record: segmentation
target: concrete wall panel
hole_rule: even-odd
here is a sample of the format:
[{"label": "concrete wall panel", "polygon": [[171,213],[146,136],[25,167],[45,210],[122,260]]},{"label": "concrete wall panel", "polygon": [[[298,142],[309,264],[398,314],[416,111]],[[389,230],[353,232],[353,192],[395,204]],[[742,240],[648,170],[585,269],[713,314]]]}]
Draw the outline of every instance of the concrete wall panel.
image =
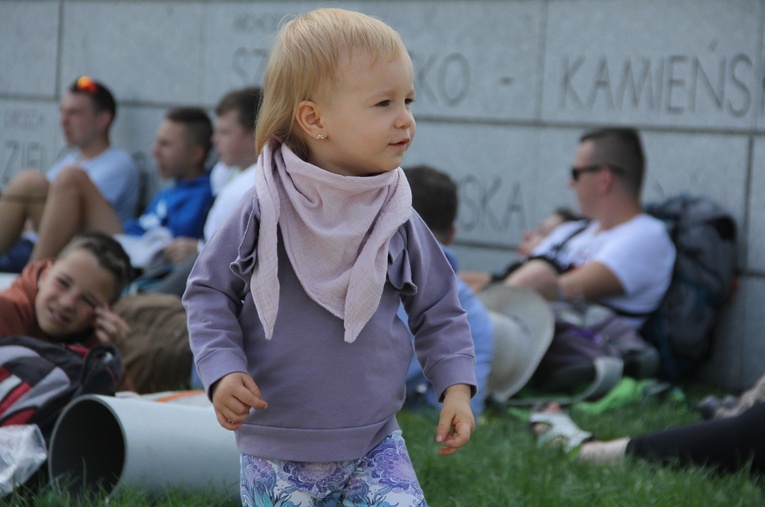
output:
[{"label": "concrete wall panel", "polygon": [[57,157],[58,151],[62,145],[55,140],[61,136],[57,120],[58,105],[52,101],[41,102],[6,99],[0,99],[0,169],[0,187],[10,179],[15,173],[23,168],[34,168],[45,171]]},{"label": "concrete wall panel", "polygon": [[77,1],[64,4],[61,73],[64,88],[78,75],[88,74],[106,83],[121,101],[136,101],[165,104],[197,104],[200,100],[201,78],[205,70],[202,66],[202,55],[204,24],[202,4],[194,2],[135,2]]},{"label": "concrete wall panel", "polygon": [[697,2],[693,0],[632,2],[628,0],[614,1],[585,0],[581,1],[550,1],[545,52],[543,118],[547,120],[589,122],[613,122],[660,126],[745,129],[754,126],[761,111],[759,104],[761,87],[759,55],[760,43],[761,2],[754,0],[735,0],[723,2]]},{"label": "concrete wall panel", "polygon": [[0,50],[0,94],[16,94],[28,96],[39,96],[52,97],[55,92],[57,64],[57,35],[59,28],[59,1],[34,2],[5,1],[0,4],[0,32],[2,41]]},{"label": "concrete wall panel", "polygon": [[765,372],[765,364],[762,359],[765,355],[765,341],[761,330],[765,328],[765,313],[762,308],[765,301],[765,281],[759,279],[744,278],[734,298],[734,304],[725,308],[718,323],[711,356],[703,365],[699,373],[700,378],[733,390],[741,390],[752,386]]},{"label": "concrete wall panel", "polygon": [[405,167],[418,164],[427,164],[448,172],[460,186],[460,208],[458,222],[458,236],[461,241],[484,242],[499,247],[513,247],[524,230],[530,227],[537,215],[537,187],[539,178],[536,150],[526,148],[537,145],[538,133],[533,129],[520,130],[494,126],[476,125],[467,130],[460,125],[429,123],[420,124],[414,142],[405,159]]},{"label": "concrete wall panel", "polygon": [[449,1],[445,2],[386,2],[364,3],[363,10],[384,20],[400,32],[412,56],[415,68],[417,96],[417,113],[429,117],[457,117],[467,119],[531,119],[538,116],[539,78],[538,64],[541,54],[544,3],[515,1],[501,2],[476,2]]},{"label": "concrete wall panel", "polygon": [[746,240],[747,266],[751,269],[761,273],[765,272],[765,139],[757,138],[753,145],[751,189],[748,205],[750,219],[746,233]]}]

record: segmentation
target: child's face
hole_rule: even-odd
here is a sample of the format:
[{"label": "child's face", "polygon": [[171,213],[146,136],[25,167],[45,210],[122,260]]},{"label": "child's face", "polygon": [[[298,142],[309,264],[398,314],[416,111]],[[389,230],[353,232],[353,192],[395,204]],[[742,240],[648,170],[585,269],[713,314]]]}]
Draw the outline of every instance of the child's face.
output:
[{"label": "child's face", "polygon": [[352,59],[346,58],[338,68],[338,83],[331,89],[323,93],[319,103],[321,119],[326,138],[316,144],[309,157],[309,162],[333,173],[355,176],[372,175],[391,171],[401,166],[404,154],[415,136],[415,121],[410,107],[414,99],[413,70],[409,56],[405,54],[390,61],[386,58],[378,58],[374,65],[370,56],[358,51]]},{"label": "child's face", "polygon": [[99,265],[95,257],[88,250],[76,249],[64,257],[57,260],[41,277],[38,283],[38,293],[35,300],[35,308],[38,322],[42,330],[49,336],[63,338],[81,333],[92,326],[96,317],[96,308],[106,307],[113,293],[115,281],[113,275]]},{"label": "child's face", "polygon": [[217,151],[219,160],[231,167],[237,167],[244,168],[254,163],[256,159],[255,152],[254,135],[252,131],[247,131],[239,120],[239,113],[237,109],[232,109],[216,117],[213,141]]}]

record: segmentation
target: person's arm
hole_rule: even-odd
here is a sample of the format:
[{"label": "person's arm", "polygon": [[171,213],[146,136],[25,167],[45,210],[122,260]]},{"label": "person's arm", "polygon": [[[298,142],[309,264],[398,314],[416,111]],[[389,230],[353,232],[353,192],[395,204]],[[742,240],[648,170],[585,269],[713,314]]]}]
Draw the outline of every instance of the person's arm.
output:
[{"label": "person's arm", "polygon": [[257,219],[253,217],[255,202],[251,199],[241,202],[221,228],[220,234],[216,234],[201,252],[189,276],[183,300],[188,316],[189,341],[200,376],[209,394],[212,385],[223,377],[235,372],[247,373],[247,364],[243,349],[243,334],[238,318],[246,288],[245,279],[233,272],[231,266],[240,253],[240,245],[249,245],[254,259],[257,236]]},{"label": "person's arm", "polygon": [[536,259],[528,262],[508,277],[505,281],[507,285],[526,287],[534,290],[548,300],[553,301],[563,299],[572,300],[583,299],[591,301],[624,293],[621,283],[609,268],[598,262],[593,262],[559,275],[549,262]]},{"label": "person's arm", "polygon": [[415,349],[427,377],[433,385],[436,394],[443,403],[436,431],[436,441],[443,446],[438,452],[444,456],[455,452],[468,441],[475,427],[475,419],[471,409],[470,400],[476,391],[475,354],[466,314],[459,303],[454,272],[438,244],[421,218],[415,212],[407,225],[407,251],[415,291],[401,297],[409,317],[409,325],[415,337]]},{"label": "person's arm", "polygon": [[470,384],[474,393],[476,388],[474,347],[465,310],[461,307],[458,299],[454,272],[430,231],[419,216],[414,213],[406,225],[406,249],[414,291],[410,294],[402,293],[402,301],[409,319],[409,326],[415,338],[415,351],[426,376],[433,384],[437,397],[441,400],[447,387],[456,384]]},{"label": "person's arm", "polygon": [[559,293],[555,296],[561,296],[565,299],[581,299],[592,301],[623,294],[624,290],[618,278],[609,268],[599,262],[591,262],[581,267],[574,269],[559,276],[558,281]]}]

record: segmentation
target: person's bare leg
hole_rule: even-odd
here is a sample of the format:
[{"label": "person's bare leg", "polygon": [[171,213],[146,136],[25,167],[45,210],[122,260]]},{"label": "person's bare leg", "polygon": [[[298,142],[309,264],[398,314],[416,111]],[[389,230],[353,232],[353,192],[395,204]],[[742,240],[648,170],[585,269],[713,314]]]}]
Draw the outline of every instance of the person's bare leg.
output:
[{"label": "person's bare leg", "polygon": [[39,224],[45,204],[49,186],[47,179],[42,173],[33,169],[29,169],[19,172],[0,193],[0,253],[4,252],[9,248],[20,238],[26,222],[30,219],[35,229]]},{"label": "person's bare leg", "polygon": [[32,253],[31,261],[56,256],[75,235],[85,230],[94,229],[110,234],[118,234],[122,232],[122,225],[110,205],[83,170],[76,168],[68,168],[61,171],[50,187],[47,201],[40,224],[38,240]]},{"label": "person's bare leg", "polygon": [[630,438],[624,437],[618,439],[607,441],[599,441],[595,440],[583,443],[580,448],[577,458],[586,461],[601,465],[614,465],[623,462],[626,456],[626,451]]},{"label": "person's bare leg", "polygon": [[490,285],[491,281],[491,274],[487,272],[473,271],[460,271],[458,274],[464,283],[468,285],[474,293],[480,292]]}]

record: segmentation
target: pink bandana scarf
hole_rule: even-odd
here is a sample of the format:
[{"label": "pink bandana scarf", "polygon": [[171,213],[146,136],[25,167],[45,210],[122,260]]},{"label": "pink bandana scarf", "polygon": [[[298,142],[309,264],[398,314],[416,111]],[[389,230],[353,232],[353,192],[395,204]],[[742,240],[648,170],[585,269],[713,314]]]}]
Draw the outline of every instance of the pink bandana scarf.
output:
[{"label": "pink bandana scarf", "polygon": [[286,146],[272,138],[259,157],[255,187],[260,210],[257,262],[251,278],[251,292],[267,339],[271,339],[279,305],[279,291],[277,245],[277,224],[280,229],[288,257],[303,288],[311,298],[334,315],[344,320],[346,342],[352,343],[377,309],[387,274],[387,258],[389,242],[395,231],[411,217],[411,190],[401,168],[375,176],[359,177],[340,176],[301,160]]}]

